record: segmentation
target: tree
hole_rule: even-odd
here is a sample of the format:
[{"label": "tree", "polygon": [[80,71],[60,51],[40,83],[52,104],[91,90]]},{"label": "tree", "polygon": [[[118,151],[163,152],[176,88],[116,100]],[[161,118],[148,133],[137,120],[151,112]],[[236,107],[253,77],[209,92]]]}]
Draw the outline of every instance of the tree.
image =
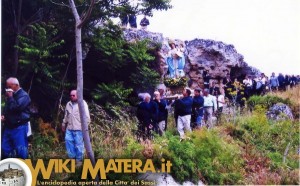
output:
[{"label": "tree", "polygon": [[39,105],[43,105],[39,110],[40,116],[47,120],[50,119],[49,114],[49,110],[53,109],[53,104],[61,88],[62,70],[61,70],[67,55],[59,52],[65,42],[61,39],[56,39],[58,34],[58,30],[55,26],[50,23],[41,22],[28,26],[26,30],[27,34],[19,35],[18,37],[19,41],[19,45],[15,46],[19,51],[20,55],[19,60],[19,78],[23,86],[28,87],[28,92],[32,98],[33,102]]},{"label": "tree", "polygon": [[5,40],[4,43],[6,47],[5,49],[6,51],[2,53],[13,56],[4,59],[9,60],[10,63],[6,62],[10,68],[10,75],[16,76],[18,68],[19,60],[19,49],[13,46],[19,46],[19,35],[25,32],[28,25],[33,25],[31,24],[37,23],[43,20],[43,18],[48,12],[44,7],[44,1],[38,0],[33,1],[27,0],[4,0],[2,8],[3,12],[3,25],[6,25],[3,28],[3,32],[5,36]]},{"label": "tree", "polygon": [[[86,117],[83,101],[83,77],[82,54],[82,28],[84,24],[86,24],[90,16],[91,16],[92,10],[95,4],[95,0],[91,0],[89,5],[84,7],[88,9],[82,11],[81,16],[79,14],[76,6],[74,0],[69,0],[69,5],[72,11],[73,15],[75,19],[75,38],[76,50],[77,72],[77,84],[78,102],[83,133],[84,140],[87,153],[93,164],[95,164],[94,156],[91,145],[88,131],[88,127]],[[128,7],[136,13],[140,12],[142,13],[151,14],[152,9],[159,9],[159,10],[171,8],[169,4],[170,0],[156,0],[148,1],[150,0],[137,1],[136,6],[132,6],[132,2],[128,0],[123,1],[105,0],[103,1],[98,1],[96,8],[98,15],[103,15],[91,21],[101,20],[102,19],[104,20],[113,16],[119,16],[120,8],[124,7]],[[86,2],[82,3],[86,5]],[[117,14],[114,13],[117,12]]]},{"label": "tree", "polygon": [[88,10],[82,15],[84,16],[79,16],[74,0],[69,0],[69,4],[75,19],[75,38],[76,50],[77,72],[77,89],[78,103],[79,109],[82,128],[85,147],[87,154],[93,165],[95,165],[95,160],[94,155],[91,144],[90,139],[88,128],[87,114],[85,110],[83,98],[83,77],[82,56],[82,44],[81,33],[82,27],[87,21],[91,13],[94,6],[95,1],[91,0]]}]

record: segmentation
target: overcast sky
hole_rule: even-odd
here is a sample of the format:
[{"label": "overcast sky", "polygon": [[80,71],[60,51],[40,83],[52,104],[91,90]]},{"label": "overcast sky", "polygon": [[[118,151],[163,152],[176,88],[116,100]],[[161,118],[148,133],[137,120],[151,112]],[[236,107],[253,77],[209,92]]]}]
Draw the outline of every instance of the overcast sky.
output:
[{"label": "overcast sky", "polygon": [[[162,11],[154,12],[154,16],[149,18],[150,22],[148,29],[150,31],[163,33],[165,37],[177,38],[184,40],[191,40],[195,38],[206,39],[211,39],[229,44],[233,44],[238,52],[243,55],[246,62],[251,65],[256,67],[268,75],[273,71],[277,73],[279,72],[291,74],[300,74],[300,0],[172,0],[171,3],[174,7],[167,11]],[[138,25],[141,18],[142,17],[138,17]]]}]

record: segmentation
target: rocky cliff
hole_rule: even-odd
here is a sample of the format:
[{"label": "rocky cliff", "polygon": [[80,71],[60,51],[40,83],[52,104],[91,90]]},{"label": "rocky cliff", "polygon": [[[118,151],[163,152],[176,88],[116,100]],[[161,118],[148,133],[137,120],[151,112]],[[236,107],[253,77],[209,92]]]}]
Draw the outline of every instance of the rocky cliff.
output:
[{"label": "rocky cliff", "polygon": [[[172,38],[177,47],[181,45],[185,48],[184,54],[186,63],[184,69],[186,76],[190,78],[190,87],[193,88],[199,87],[203,87],[203,72],[208,71],[212,79],[219,80],[223,78],[229,73],[232,78],[243,78],[244,75],[255,75],[259,74],[259,70],[249,66],[244,60],[243,56],[237,52],[233,45],[229,45],[219,41],[199,39],[195,39],[191,41],[184,41],[177,39]],[[161,75],[162,79],[166,76],[168,68],[166,62],[166,58],[170,49],[169,42],[170,38],[162,36],[164,34],[149,32],[144,30],[126,29],[124,31],[124,35],[127,41],[132,42],[137,41],[135,40],[149,39],[153,45],[159,45],[160,47],[156,54],[157,65],[158,67],[157,69]]]}]

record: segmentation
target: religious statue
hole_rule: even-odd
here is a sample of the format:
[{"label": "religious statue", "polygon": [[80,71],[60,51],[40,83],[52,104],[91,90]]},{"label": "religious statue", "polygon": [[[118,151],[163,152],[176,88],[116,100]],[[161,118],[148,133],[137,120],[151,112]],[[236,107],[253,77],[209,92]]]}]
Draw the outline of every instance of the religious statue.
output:
[{"label": "religious statue", "polygon": [[176,45],[174,41],[173,40],[169,40],[169,45],[171,49],[168,54],[167,57],[167,62],[170,78],[179,78],[184,76],[185,75],[183,70],[185,65],[185,61],[184,50],[185,50],[183,44],[180,44],[179,47],[176,47]]}]

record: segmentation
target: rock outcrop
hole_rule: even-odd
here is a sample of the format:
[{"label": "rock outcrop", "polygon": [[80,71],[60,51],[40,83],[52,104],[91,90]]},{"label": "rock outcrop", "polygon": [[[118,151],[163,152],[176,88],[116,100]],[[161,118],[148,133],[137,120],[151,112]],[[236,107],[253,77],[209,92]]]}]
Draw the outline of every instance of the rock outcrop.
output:
[{"label": "rock outcrop", "polygon": [[244,60],[243,56],[237,52],[233,45],[228,45],[224,43],[211,40],[198,39],[194,39],[194,40],[186,42],[187,56],[188,62],[186,66],[186,71],[192,81],[191,87],[194,88],[203,86],[203,80],[202,76],[204,71],[208,71],[212,79],[219,80],[223,79],[229,73],[233,78],[237,77],[238,78],[247,74],[255,75],[259,71],[252,70]]},{"label": "rock outcrop", "polygon": [[288,119],[292,120],[294,119],[293,114],[291,108],[287,105],[282,103],[278,103],[274,105],[273,105],[267,112],[266,114],[268,119],[278,121],[280,121]]},{"label": "rock outcrop", "polygon": [[[215,41],[213,40],[195,39],[191,41],[184,41],[177,39],[172,39],[177,46],[182,45],[185,49],[184,53],[186,62],[184,70],[186,74],[190,79],[190,87],[193,88],[199,87],[203,87],[203,72],[208,70],[212,79],[220,80],[225,77],[229,73],[232,78],[243,78],[244,75],[256,75],[260,73],[259,70],[249,66],[244,60],[243,56],[237,52],[233,45],[228,45],[222,42]],[[148,39],[153,43],[150,45],[158,45],[161,47],[157,51],[156,58],[158,70],[163,80],[167,73],[168,67],[166,63],[166,58],[170,50],[169,41],[170,38],[165,37],[160,33],[154,33],[143,30],[130,29],[126,29],[124,32],[124,36],[127,41],[132,42],[137,40]]]}]

